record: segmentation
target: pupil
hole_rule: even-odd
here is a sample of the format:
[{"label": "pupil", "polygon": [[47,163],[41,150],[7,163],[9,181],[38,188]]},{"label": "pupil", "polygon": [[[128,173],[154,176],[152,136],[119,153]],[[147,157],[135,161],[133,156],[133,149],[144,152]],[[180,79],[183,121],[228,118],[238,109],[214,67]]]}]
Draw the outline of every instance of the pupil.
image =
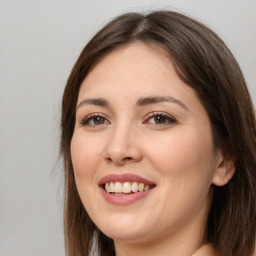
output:
[{"label": "pupil", "polygon": [[165,117],[161,116],[156,116],[155,118],[155,122],[159,124],[160,123],[164,123],[165,121]]},{"label": "pupil", "polygon": [[98,124],[102,124],[104,122],[102,117],[96,117],[95,119],[95,123]]}]

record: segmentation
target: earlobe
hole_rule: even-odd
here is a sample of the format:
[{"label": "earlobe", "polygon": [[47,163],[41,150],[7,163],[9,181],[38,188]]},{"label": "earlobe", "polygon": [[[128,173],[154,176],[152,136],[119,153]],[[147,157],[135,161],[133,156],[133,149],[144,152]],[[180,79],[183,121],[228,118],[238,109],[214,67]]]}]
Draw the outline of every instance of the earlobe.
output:
[{"label": "earlobe", "polygon": [[234,176],[235,170],[235,161],[232,157],[228,156],[225,156],[222,152],[220,153],[219,151],[217,159],[215,172],[211,183],[217,186],[223,186],[227,184],[232,178]]}]

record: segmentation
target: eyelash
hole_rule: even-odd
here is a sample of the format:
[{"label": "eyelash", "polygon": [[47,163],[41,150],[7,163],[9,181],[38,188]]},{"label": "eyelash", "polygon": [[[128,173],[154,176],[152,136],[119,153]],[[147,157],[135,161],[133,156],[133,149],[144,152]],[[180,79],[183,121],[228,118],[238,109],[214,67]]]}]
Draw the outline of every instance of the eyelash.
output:
[{"label": "eyelash", "polygon": [[[97,126],[96,124],[92,125],[89,124],[89,122],[96,118],[98,118],[98,117],[103,119],[105,125],[105,120],[106,122],[107,118],[101,114],[95,113],[93,114],[91,114],[82,119],[83,120],[79,123],[83,126]],[[109,120],[108,123],[110,123]],[[102,123],[101,125],[103,125]]]},{"label": "eyelash", "polygon": [[158,117],[163,118],[166,122],[160,124],[154,123],[150,123],[151,125],[160,126],[166,126],[174,124],[178,123],[177,122],[177,120],[171,116],[164,113],[154,112],[152,113],[150,113],[147,117],[146,121],[142,122],[145,123],[147,123],[150,119]]},{"label": "eyelash", "polygon": [[[101,115],[103,114],[94,113],[87,116],[83,119],[82,120],[80,123],[82,126],[97,126],[101,125],[108,124],[110,123],[105,116]],[[148,123],[150,119],[158,117],[162,118],[166,121],[163,123],[157,124],[156,122],[154,123],[149,123],[150,125],[161,126],[166,126],[177,123],[176,119],[172,117],[169,115],[162,113],[154,112],[150,114],[149,114],[146,119],[143,123],[144,124]],[[89,124],[89,122],[94,120],[95,118],[99,118],[103,119],[103,123],[98,125],[96,124]]]}]

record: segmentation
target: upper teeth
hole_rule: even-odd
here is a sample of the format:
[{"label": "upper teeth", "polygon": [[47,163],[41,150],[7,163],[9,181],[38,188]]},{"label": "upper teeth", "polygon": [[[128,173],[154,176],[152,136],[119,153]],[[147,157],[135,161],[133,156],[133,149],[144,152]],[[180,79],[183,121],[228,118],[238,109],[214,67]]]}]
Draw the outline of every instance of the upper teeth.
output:
[{"label": "upper teeth", "polygon": [[109,183],[105,183],[105,190],[109,193],[125,193],[138,192],[149,190],[150,186],[148,185],[144,185],[143,183],[133,182],[122,182],[124,183],[118,182],[107,182]]}]

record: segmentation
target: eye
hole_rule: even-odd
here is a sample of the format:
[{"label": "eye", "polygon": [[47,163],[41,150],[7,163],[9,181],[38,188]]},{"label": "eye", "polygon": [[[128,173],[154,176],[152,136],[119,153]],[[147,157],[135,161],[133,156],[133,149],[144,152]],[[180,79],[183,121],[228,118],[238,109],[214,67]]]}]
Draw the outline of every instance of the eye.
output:
[{"label": "eye", "polygon": [[81,121],[81,125],[86,126],[98,126],[106,124],[107,124],[111,123],[104,117],[100,115],[96,114],[92,114],[88,116],[87,116]]},{"label": "eye", "polygon": [[154,113],[150,115],[145,122],[146,123],[147,123],[155,125],[166,125],[175,124],[176,122],[176,120],[172,117],[168,115],[161,113]]}]

